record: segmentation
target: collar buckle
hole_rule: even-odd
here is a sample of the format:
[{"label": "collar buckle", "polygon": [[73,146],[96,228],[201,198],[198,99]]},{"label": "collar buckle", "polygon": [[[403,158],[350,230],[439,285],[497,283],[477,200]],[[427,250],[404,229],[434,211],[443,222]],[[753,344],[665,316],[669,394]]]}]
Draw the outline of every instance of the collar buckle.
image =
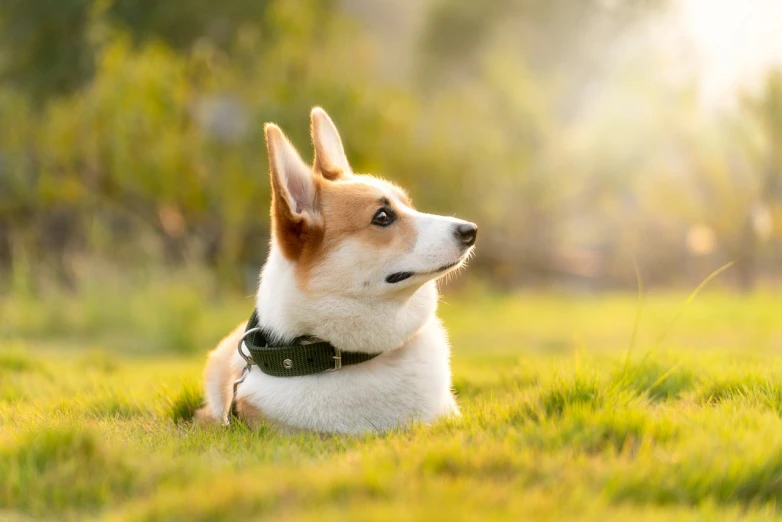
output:
[{"label": "collar buckle", "polygon": [[334,361],[334,367],[327,370],[331,372],[339,370],[342,368],[342,353],[340,348],[334,347],[335,354],[332,358]]}]

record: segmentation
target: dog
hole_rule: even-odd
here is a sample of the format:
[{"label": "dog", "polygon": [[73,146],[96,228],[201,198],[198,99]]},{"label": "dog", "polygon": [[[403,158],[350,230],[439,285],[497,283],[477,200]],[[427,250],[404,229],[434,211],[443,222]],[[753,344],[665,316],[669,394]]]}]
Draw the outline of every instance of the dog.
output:
[{"label": "dog", "polygon": [[[311,111],[310,127],[314,150],[314,164],[307,166],[277,124],[264,125],[271,179],[271,242],[268,258],[261,272],[254,317],[257,334],[245,331],[247,323],[241,324],[209,354],[205,371],[205,405],[196,415],[202,422],[229,422],[231,411],[249,424],[270,423],[286,429],[333,433],[382,432],[414,422],[428,422],[460,412],[452,390],[449,340],[436,312],[438,300],[437,280],[463,266],[474,250],[478,226],[464,220],[418,212],[402,188],[374,176],[352,173],[337,129],[325,111],[317,107]],[[299,370],[293,364],[308,366],[312,360],[298,357],[314,343],[329,350],[320,368]],[[255,355],[278,357],[268,344],[279,346],[284,358],[271,376]],[[248,356],[248,335],[261,335],[264,345]]]}]

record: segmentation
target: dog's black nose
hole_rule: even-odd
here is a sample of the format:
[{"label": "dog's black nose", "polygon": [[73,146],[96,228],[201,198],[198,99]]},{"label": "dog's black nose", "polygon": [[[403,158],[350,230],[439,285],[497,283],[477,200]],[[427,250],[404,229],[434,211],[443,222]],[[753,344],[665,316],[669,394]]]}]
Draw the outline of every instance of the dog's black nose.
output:
[{"label": "dog's black nose", "polygon": [[463,223],[456,226],[454,232],[455,237],[465,246],[473,246],[476,240],[478,226],[472,223]]}]

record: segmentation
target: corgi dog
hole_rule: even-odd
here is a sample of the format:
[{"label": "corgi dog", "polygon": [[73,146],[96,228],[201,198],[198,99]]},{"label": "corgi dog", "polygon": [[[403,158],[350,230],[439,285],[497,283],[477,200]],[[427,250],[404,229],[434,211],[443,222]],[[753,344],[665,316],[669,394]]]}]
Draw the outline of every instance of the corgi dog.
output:
[{"label": "corgi dog", "polygon": [[[257,328],[270,343],[285,346],[303,337],[324,342],[334,350],[334,367],[301,375],[269,374],[244,355],[246,323],[240,325],[209,354],[205,372],[205,406],[195,415],[203,422],[226,422],[230,411],[253,426],[263,421],[290,430],[339,433],[381,432],[413,422],[430,422],[444,416],[460,414],[452,389],[449,340],[436,312],[438,300],[437,280],[461,267],[473,252],[478,226],[467,221],[418,212],[402,189],[377,177],[352,173],[339,133],[325,110],[313,108],[310,121],[314,153],[313,166],[306,165],[279,127],[271,123],[265,125],[271,180],[271,244],[266,264],[262,270],[255,305]],[[280,372],[293,368],[294,356],[284,359]],[[339,362],[351,353],[359,362],[347,365]]]}]

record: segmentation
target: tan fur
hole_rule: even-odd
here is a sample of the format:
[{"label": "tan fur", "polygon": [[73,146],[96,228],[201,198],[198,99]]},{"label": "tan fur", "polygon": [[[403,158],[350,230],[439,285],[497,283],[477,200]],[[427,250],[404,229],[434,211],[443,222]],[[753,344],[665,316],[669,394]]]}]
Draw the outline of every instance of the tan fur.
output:
[{"label": "tan fur", "polygon": [[315,109],[312,114],[311,131],[315,148],[315,158],[310,170],[313,175],[310,179],[314,186],[313,208],[301,209],[292,208],[291,196],[278,169],[280,164],[277,157],[281,149],[294,158],[290,168],[304,168],[297,153],[280,129],[271,123],[265,126],[267,146],[270,162],[270,175],[272,191],[271,220],[275,238],[285,257],[296,263],[297,278],[302,288],[306,288],[310,275],[324,256],[347,237],[357,238],[373,249],[391,248],[401,252],[409,250],[415,245],[416,235],[414,224],[396,209],[398,218],[395,226],[387,228],[372,226],[371,221],[376,211],[384,205],[383,200],[389,199],[389,207],[394,208],[393,198],[389,198],[388,188],[404,203],[412,208],[409,197],[401,188],[385,183],[383,191],[376,184],[377,180],[369,176],[354,176],[345,161],[335,160],[341,165],[335,165],[322,143],[322,134],[326,135],[332,146],[337,147],[344,158],[344,151],[338,134],[329,130],[333,124],[325,113]]},{"label": "tan fur", "polygon": [[268,154],[270,161],[270,174],[272,198],[271,207],[272,228],[284,255],[291,260],[296,260],[307,255],[307,251],[317,247],[322,240],[323,230],[321,224],[316,222],[309,216],[295,213],[290,207],[287,190],[276,169],[276,149],[273,143],[288,143],[287,139],[277,127],[272,125],[267,125],[265,129]]},{"label": "tan fur", "polygon": [[[214,350],[209,353],[204,375],[208,387],[219,390],[221,400],[220,404],[224,405],[224,411],[228,410],[233,395],[232,385],[235,380],[239,378],[242,368],[241,364],[237,365],[233,357],[236,352],[238,344],[246,328],[246,322],[236,327],[229,335],[222,339]],[[203,409],[196,411],[196,420],[203,422],[218,420]]]},{"label": "tan fur", "polygon": [[338,148],[342,160],[344,160],[344,149],[342,145],[341,139],[336,132],[329,132],[333,128],[333,123],[325,112],[321,110],[315,109],[311,113],[310,131],[314,149],[313,171],[319,174],[324,178],[331,181],[339,179],[343,179],[351,174],[349,166],[346,162],[341,166],[333,164],[333,159],[324,145],[323,140],[323,133],[329,134],[330,144]]},{"label": "tan fur", "polygon": [[388,248],[400,251],[410,250],[415,243],[417,233],[413,223],[395,207],[394,201],[390,200],[390,207],[397,212],[398,219],[393,227],[378,227],[371,224],[372,219],[379,208],[385,206],[382,200],[387,194],[374,186],[357,183],[331,183],[321,192],[321,210],[326,224],[325,247],[339,242],[347,237],[354,237],[374,248]]},{"label": "tan fur", "polygon": [[264,422],[264,417],[262,412],[245,399],[238,399],[236,405],[236,412],[238,417],[252,428],[256,428]]},{"label": "tan fur", "polygon": [[202,425],[218,424],[218,419],[212,416],[209,411],[208,406],[203,406],[205,407],[200,408],[194,412],[193,420]]},{"label": "tan fur", "polygon": [[323,155],[317,152],[318,148],[316,145],[315,156],[312,168],[314,172],[329,181],[335,181],[340,179],[344,179],[346,175],[343,170],[323,162],[320,158]]},{"label": "tan fur", "polygon": [[[372,185],[361,183],[359,176],[352,176],[349,180],[332,182],[325,179],[317,182],[319,209],[323,224],[322,233],[309,235],[309,241],[303,249],[296,268],[298,281],[302,288],[306,288],[311,274],[317,270],[318,262],[342,241],[348,238],[358,239],[373,249],[392,249],[396,251],[408,251],[414,247],[417,235],[415,227],[411,220],[396,209],[392,199],[389,206],[397,212],[397,220],[393,227],[384,228],[371,225],[372,218],[380,207],[386,206],[382,201],[387,195],[378,188]],[[285,216],[273,215],[271,219],[285,219]],[[406,199],[406,195],[399,193]]]},{"label": "tan fur", "polygon": [[[233,383],[241,374],[242,367],[233,361],[239,342],[246,328],[246,323],[242,323],[220,342],[216,348],[209,354],[205,372],[205,379],[208,385],[221,389],[222,395],[221,404],[224,404],[224,412],[227,412],[233,397]],[[236,412],[239,418],[255,429],[263,422],[263,415],[261,411],[245,400],[239,400],[236,404]],[[220,420],[210,414],[205,406],[195,412],[195,421],[204,424],[217,424]]]}]

